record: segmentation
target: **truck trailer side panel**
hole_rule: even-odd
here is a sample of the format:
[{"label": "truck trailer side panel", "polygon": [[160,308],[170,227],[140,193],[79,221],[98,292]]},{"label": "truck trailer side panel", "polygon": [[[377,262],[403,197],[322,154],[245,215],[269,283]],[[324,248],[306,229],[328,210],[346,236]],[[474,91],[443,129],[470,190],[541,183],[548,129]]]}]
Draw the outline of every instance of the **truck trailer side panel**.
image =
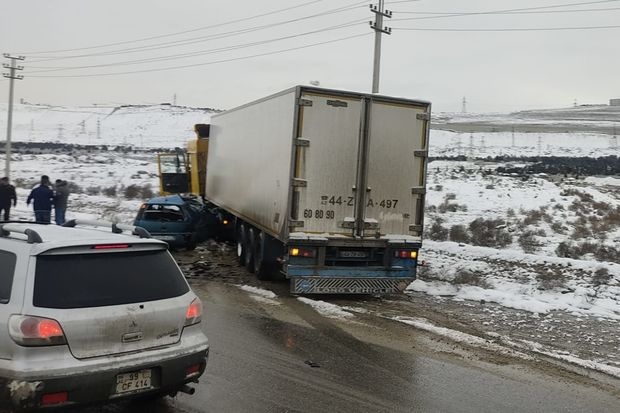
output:
[{"label": "truck trailer side panel", "polygon": [[292,149],[296,113],[295,90],[290,90],[258,102],[212,116],[206,179],[206,199],[276,237],[280,237],[284,234],[289,200]]}]

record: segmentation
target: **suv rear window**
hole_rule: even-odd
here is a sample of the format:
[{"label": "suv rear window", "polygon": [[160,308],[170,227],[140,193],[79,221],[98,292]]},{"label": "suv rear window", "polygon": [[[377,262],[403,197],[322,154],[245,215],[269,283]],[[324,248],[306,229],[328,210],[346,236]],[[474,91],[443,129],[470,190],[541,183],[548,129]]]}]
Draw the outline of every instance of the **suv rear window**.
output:
[{"label": "suv rear window", "polygon": [[4,251],[0,251],[0,303],[4,304],[8,303],[10,298],[16,262],[16,255],[12,253]]},{"label": "suv rear window", "polygon": [[180,296],[188,292],[189,288],[182,274],[166,250],[113,253],[103,253],[56,255],[38,255],[35,276],[33,304],[38,307],[53,308],[78,308],[108,306],[151,301]]}]

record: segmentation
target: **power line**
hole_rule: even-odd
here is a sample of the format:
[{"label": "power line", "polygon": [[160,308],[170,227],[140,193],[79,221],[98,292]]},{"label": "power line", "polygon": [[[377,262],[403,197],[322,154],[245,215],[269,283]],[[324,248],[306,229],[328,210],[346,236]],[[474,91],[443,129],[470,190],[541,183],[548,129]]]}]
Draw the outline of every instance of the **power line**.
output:
[{"label": "power line", "polygon": [[425,20],[442,18],[457,17],[480,15],[499,14],[512,13],[524,11],[539,10],[574,6],[581,5],[598,4],[603,3],[616,2],[620,0],[599,0],[599,1],[575,3],[568,3],[555,5],[521,8],[490,11],[474,12],[459,12],[423,17],[417,17],[398,19],[394,19],[394,21],[417,20]]},{"label": "power line", "polygon": [[595,26],[573,27],[538,28],[513,28],[467,29],[437,28],[415,28],[397,27],[393,27],[393,30],[416,31],[426,31],[449,32],[522,32],[545,31],[554,31],[577,30],[588,30],[611,29],[616,29],[620,28],[620,25],[610,25],[608,26]]},{"label": "power line", "polygon": [[233,58],[194,64],[182,65],[163,68],[146,69],[142,70],[121,72],[92,74],[74,75],[29,75],[30,77],[37,78],[68,78],[91,77],[98,77],[122,75],[164,71],[203,66],[242,60],[271,55],[283,53],[290,51],[298,50],[326,44],[328,44],[352,39],[371,35],[369,32],[345,37],[296,47],[283,49],[275,51]]},{"label": "power line", "polygon": [[[204,36],[134,47],[85,54],[64,56],[42,56],[34,62],[41,62],[66,59],[99,56],[107,56],[117,54],[133,53],[154,50],[161,48],[176,47],[200,42],[208,40],[219,39],[252,32],[264,29],[297,22],[305,20],[337,13],[353,9],[362,4],[366,4],[366,1],[357,1],[355,3],[310,15],[263,25]],[[283,9],[273,12],[209,26],[177,33],[154,36],[137,40],[120,42],[103,45],[72,49],[61,51],[39,52],[35,54],[45,54],[65,52],[94,49],[126,44],[131,44],[156,39],[176,36],[182,34],[210,29],[227,25],[289,10],[300,6],[296,6]],[[322,0],[317,0],[303,4],[306,5],[314,3]]]},{"label": "power line", "polygon": [[288,40],[300,37],[354,26],[366,21],[366,19],[359,19],[353,21],[302,33],[259,41],[205,50],[197,52],[189,52],[178,54],[134,60],[111,63],[77,66],[51,67],[31,66],[42,70],[29,71],[28,74],[51,72],[65,70],[72,70],[93,68],[151,63],[190,57],[194,57],[224,52],[262,45],[284,40]]},{"label": "power line", "polygon": [[[620,8],[601,8],[587,9],[565,10],[550,10],[528,11],[502,11],[483,13],[482,14],[504,14],[509,15],[532,14],[547,14],[570,13],[592,12],[611,11],[620,10]],[[408,11],[392,11],[396,14],[406,14],[429,15],[435,15],[439,17],[443,17],[445,16],[450,17],[454,15],[454,12],[430,12]],[[463,15],[472,14],[480,14],[482,13],[458,13]]]},{"label": "power line", "polygon": [[183,31],[154,36],[119,42],[109,43],[100,45],[77,48],[58,50],[49,51],[29,52],[24,54],[36,55],[39,54],[60,53],[101,48],[144,41],[173,36],[195,32],[209,29],[223,26],[224,25],[232,24],[254,19],[302,7],[312,4],[320,2],[325,0],[313,0],[302,4],[260,14],[230,21]]}]

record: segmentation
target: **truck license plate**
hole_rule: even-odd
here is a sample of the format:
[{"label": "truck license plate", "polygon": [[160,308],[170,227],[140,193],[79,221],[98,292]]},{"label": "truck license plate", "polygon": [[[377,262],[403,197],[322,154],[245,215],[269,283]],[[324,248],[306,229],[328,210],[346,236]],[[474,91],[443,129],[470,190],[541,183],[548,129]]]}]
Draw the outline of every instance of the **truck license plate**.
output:
[{"label": "truck license plate", "polygon": [[145,369],[139,371],[121,374],[117,375],[116,380],[116,393],[123,393],[146,389],[151,387],[151,369]]},{"label": "truck license plate", "polygon": [[340,251],[340,256],[344,258],[364,258],[367,256],[366,252],[362,251]]}]

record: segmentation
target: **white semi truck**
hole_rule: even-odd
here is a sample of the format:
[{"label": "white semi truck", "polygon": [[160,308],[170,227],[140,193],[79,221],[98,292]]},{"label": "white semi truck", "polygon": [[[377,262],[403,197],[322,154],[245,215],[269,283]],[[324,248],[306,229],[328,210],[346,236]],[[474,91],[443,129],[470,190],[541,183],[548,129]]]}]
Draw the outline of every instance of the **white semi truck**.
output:
[{"label": "white semi truck", "polygon": [[291,280],[291,292],[301,294],[357,293],[368,294],[400,292],[415,279],[418,254],[422,240],[431,104],[425,101],[302,86],[298,86],[257,101],[212,116],[207,138],[199,136],[198,141],[208,139],[204,197],[233,228],[239,262],[262,279],[280,274]]}]

